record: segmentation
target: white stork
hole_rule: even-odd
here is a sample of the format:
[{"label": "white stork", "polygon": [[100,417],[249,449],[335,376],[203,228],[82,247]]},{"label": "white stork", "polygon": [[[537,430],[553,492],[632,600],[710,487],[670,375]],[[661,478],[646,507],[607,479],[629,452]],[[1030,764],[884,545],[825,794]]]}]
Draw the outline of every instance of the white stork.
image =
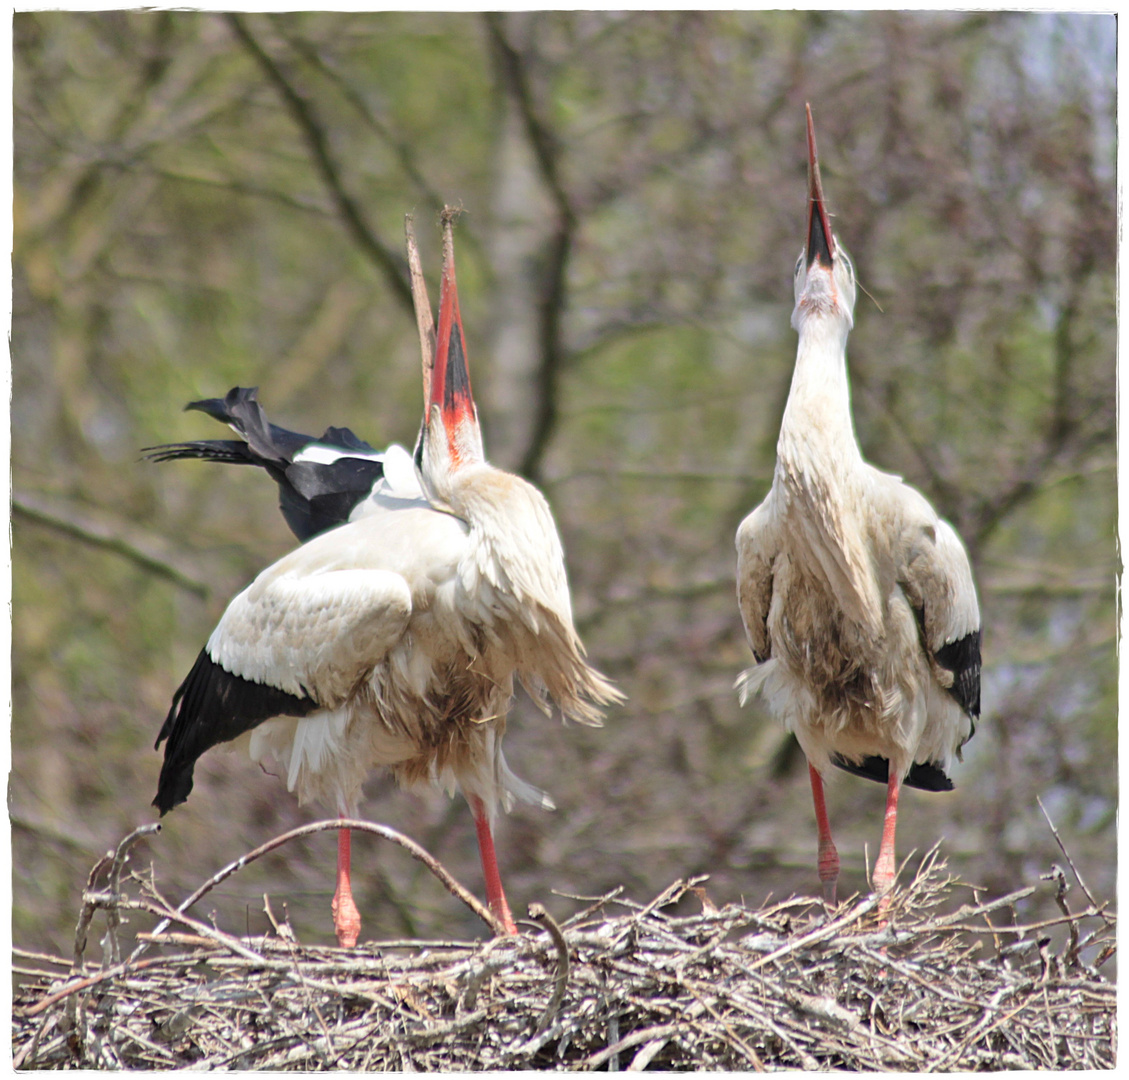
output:
[{"label": "white stork", "polygon": [[[585,724],[600,724],[603,706],[623,700],[621,693],[587,663],[573,621],[561,544],[547,502],[531,484],[486,463],[471,387],[456,288],[452,246],[445,248],[436,356],[430,378],[425,364],[426,415],[414,459],[396,446],[383,453],[382,474],[361,515],[314,537],[264,571],[232,601],[178,692],[156,742],[168,739],[155,804],[163,814],[189,796],[195,761],[211,746],[240,737],[254,761],[276,760],[299,800],[319,799],[352,816],[369,769],[387,765],[403,785],[436,784],[463,790],[475,819],[489,905],[511,934],[516,931],[500,881],[492,834],[497,802],[509,807],[514,798],[551,807],[548,796],[515,777],[504,761],[502,742],[515,675],[547,709],[551,698],[566,716]],[[361,925],[350,887],[350,835],[341,828],[333,912],[339,944],[354,946]]]},{"label": "white stork", "polygon": [[756,664],[738,679],[742,702],[757,690],[797,739],[808,761],[818,829],[818,867],[826,898],[834,903],[839,864],[824,803],[823,778],[830,764],[887,784],[885,823],[872,882],[885,910],[895,873],[895,835],[898,798],[902,783],[928,790],[950,790],[950,762],[973,732],[980,705],[980,615],[968,555],[955,531],[913,487],[863,461],[853,430],[845,350],[857,291],[853,265],[831,230],[821,184],[810,105],[807,109],[810,201],[806,244],[795,267],[793,325],[799,336],[797,359],[780,430],[773,484],[765,500],[743,521],[737,533],[739,607]]}]

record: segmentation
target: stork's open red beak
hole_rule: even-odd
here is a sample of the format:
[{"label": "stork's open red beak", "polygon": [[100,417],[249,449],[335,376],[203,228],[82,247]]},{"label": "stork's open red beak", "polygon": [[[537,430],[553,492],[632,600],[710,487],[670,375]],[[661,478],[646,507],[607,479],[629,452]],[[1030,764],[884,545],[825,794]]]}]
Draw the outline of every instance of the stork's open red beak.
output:
[{"label": "stork's open red beak", "polygon": [[444,264],[441,282],[436,354],[430,388],[430,407],[439,406],[453,455],[458,458],[456,434],[467,420],[477,425],[477,418],[467,364],[466,347],[458,301],[452,245],[445,244]]},{"label": "stork's open red beak", "polygon": [[808,269],[818,258],[829,270],[833,261],[835,244],[825,203],[822,189],[811,108],[806,104],[807,124],[807,137],[809,156],[809,189],[810,211],[807,243],[806,248]]}]

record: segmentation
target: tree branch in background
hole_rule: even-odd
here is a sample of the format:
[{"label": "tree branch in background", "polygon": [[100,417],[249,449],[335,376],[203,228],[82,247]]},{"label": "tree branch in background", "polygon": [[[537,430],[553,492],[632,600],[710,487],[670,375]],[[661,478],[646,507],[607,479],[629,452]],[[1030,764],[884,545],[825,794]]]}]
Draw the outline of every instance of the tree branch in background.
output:
[{"label": "tree branch in background", "polygon": [[408,311],[412,311],[412,296],[407,274],[401,258],[382,241],[356,201],[345,189],[339,170],[330,152],[326,133],[316,116],[313,105],[301,95],[255,38],[240,15],[228,12],[225,17],[237,38],[259,65],[279,93],[306,140],[318,169],[338,209],[340,217],[357,244],[383,275],[394,296]]},{"label": "tree branch in background", "polygon": [[417,165],[410,142],[396,136],[385,121],[375,114],[359,91],[336,66],[335,62],[306,38],[289,32],[282,15],[273,13],[270,17],[278,32],[297,53],[312,67],[337,86],[345,100],[353,107],[373,133],[393,152],[400,166],[413,186],[421,195],[437,216],[443,208],[443,199],[431,186]]},{"label": "tree branch in background", "polygon": [[12,492],[12,515],[49,528],[87,544],[113,552],[137,564],[146,570],[202,598],[207,598],[210,590],[208,585],[151,550],[151,539],[136,532],[125,522],[117,522],[112,526],[70,506],[62,506],[26,492]]}]

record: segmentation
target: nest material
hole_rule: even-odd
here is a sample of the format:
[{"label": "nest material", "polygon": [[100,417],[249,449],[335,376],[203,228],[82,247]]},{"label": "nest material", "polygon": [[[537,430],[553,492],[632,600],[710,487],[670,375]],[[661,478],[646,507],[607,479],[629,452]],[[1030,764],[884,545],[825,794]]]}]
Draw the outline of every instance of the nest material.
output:
[{"label": "nest material", "polygon": [[[1116,919],[1097,904],[1073,913],[1066,902],[1066,875],[1053,869],[1062,918],[1021,926],[1014,909],[1036,886],[987,903],[977,895],[950,913],[959,888],[934,854],[908,886],[895,892],[883,927],[873,898],[851,900],[830,914],[810,898],[794,898],[755,910],[735,904],[714,908],[700,879],[678,882],[645,906],[613,893],[597,899],[569,898],[578,911],[559,925],[538,905],[530,905],[535,920],[520,936],[479,942],[382,942],[347,950],[301,946],[284,923],[274,937],[233,937],[167,905],[150,883],[134,877],[138,898],[122,893],[119,878],[129,839],[91,873],[76,939],[76,959],[66,979],[36,969],[16,968],[27,980],[16,996],[13,1041],[16,1068],[186,1068],[433,1071],[540,1069],[760,1070],[774,1068],[949,1071],[1054,1068],[1113,1068],[1115,1061],[1115,986],[1097,971],[1115,951]],[[120,910],[141,908],[163,918],[124,961],[118,943]],[[107,963],[99,974],[84,973],[81,960],[92,915],[105,907]],[[97,873],[111,864],[108,889],[94,890]],[[672,914],[679,900],[698,914]]]}]

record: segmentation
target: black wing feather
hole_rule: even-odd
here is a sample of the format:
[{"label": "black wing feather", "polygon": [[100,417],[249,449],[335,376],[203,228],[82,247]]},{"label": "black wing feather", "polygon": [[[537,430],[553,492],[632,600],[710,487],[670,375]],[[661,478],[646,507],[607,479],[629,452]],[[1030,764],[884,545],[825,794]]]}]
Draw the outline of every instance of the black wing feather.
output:
[{"label": "black wing feather", "polygon": [[205,648],[200,653],[193,667],[174,695],[171,707],[155,743],[155,750],[167,738],[164,759],[153,804],[163,814],[186,799],[192,788],[195,762],[205,751],[222,742],[230,741],[268,719],[279,716],[304,716],[320,707],[317,702],[305,695],[299,696],[231,674],[211,658]]},{"label": "black wing feather", "polygon": [[[933,657],[941,667],[952,673],[953,680],[947,691],[958,703],[972,721],[968,738],[975,734],[975,721],[980,717],[981,651],[982,630],[979,628],[959,639],[947,643],[933,653]],[[919,636],[923,649],[928,653],[924,606],[914,606],[911,602],[919,630]]]},{"label": "black wing feather", "polygon": [[967,714],[975,720],[980,714],[981,652],[981,629],[977,630],[956,641],[946,644],[933,655],[940,665],[953,673],[953,685],[948,688],[949,692]]},{"label": "black wing feather", "polygon": [[328,427],[320,439],[271,424],[257,398],[257,388],[234,387],[225,397],[190,402],[186,409],[200,411],[234,428],[245,440],[205,440],[150,447],[143,451],[150,460],[160,462],[190,458],[230,464],[249,464],[263,468],[279,487],[280,510],[292,532],[303,541],[347,521],[355,506],[364,500],[384,473],[381,461],[370,458],[343,457],[331,462],[294,462],[294,457],[311,444],[321,444],[344,452],[375,453],[374,448],[347,428]]}]

